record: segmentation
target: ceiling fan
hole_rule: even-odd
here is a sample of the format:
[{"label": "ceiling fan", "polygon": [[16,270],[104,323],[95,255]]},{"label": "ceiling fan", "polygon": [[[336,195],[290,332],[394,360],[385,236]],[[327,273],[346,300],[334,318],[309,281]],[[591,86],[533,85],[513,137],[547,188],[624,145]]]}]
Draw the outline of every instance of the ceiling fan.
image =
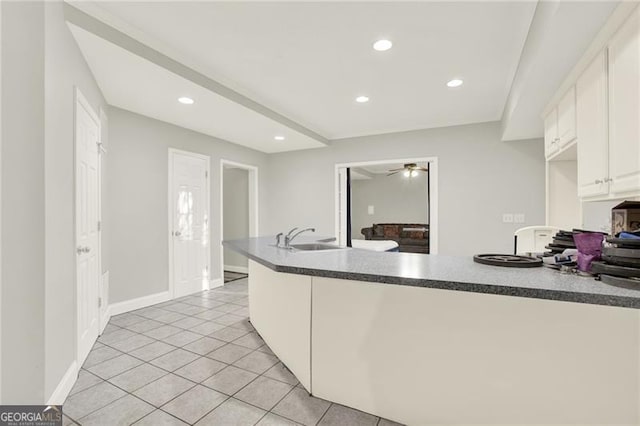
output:
[{"label": "ceiling fan", "polygon": [[427,172],[429,167],[423,167],[419,166],[415,163],[406,163],[402,168],[394,169],[390,169],[388,175],[386,176],[390,176],[398,173],[402,171],[404,172],[405,177],[413,177],[417,176],[419,172]]}]

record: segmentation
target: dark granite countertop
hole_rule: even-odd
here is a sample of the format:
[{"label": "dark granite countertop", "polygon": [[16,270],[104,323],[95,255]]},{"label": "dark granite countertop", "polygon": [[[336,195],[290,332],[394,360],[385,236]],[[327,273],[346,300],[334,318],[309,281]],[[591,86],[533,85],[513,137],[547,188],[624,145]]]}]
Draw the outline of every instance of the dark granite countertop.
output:
[{"label": "dark granite countertop", "polygon": [[[562,273],[548,268],[507,268],[476,264],[471,257],[415,254],[411,253],[378,252],[349,248],[338,250],[309,252],[291,251],[274,246],[275,236],[225,241],[223,245],[277,272],[332,278],[482,293],[632,308],[640,308],[640,287],[636,290],[617,287],[603,283],[592,278]],[[318,238],[301,238],[296,243],[317,241]]]}]

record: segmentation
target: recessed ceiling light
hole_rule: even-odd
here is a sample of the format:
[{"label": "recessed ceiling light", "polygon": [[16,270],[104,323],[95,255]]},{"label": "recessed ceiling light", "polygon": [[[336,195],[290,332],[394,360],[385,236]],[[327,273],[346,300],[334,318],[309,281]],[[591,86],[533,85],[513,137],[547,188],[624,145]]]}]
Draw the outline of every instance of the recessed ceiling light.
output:
[{"label": "recessed ceiling light", "polygon": [[194,100],[192,98],[186,97],[180,97],[179,99],[178,97],[178,102],[183,103],[181,104],[189,105],[194,104]]},{"label": "recessed ceiling light", "polygon": [[369,101],[369,97],[365,96],[358,96],[355,100],[356,102],[361,103],[365,103]]},{"label": "recessed ceiling light", "polygon": [[453,88],[461,86],[463,84],[463,80],[459,79],[454,79],[447,82],[447,86]]},{"label": "recessed ceiling light", "polygon": [[377,41],[373,44],[373,48],[377,51],[385,51],[390,49],[394,45],[393,44],[390,40],[382,39]]},{"label": "recessed ceiling light", "polygon": [[285,140],[285,137],[281,135],[276,135],[278,136],[274,136],[274,139],[278,141],[282,141]]}]

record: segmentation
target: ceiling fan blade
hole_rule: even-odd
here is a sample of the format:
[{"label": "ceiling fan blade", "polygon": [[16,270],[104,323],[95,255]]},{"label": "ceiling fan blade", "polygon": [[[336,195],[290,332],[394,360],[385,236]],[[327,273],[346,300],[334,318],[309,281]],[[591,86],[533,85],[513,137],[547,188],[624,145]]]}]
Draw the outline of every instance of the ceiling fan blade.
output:
[{"label": "ceiling fan blade", "polygon": [[387,176],[391,176],[396,174],[399,173],[400,170],[404,170],[402,169],[397,170],[399,171],[394,171],[390,170],[391,172],[392,173],[388,173]]},{"label": "ceiling fan blade", "polygon": [[402,168],[392,169],[387,170],[390,172],[394,172],[401,171],[405,169],[403,166]]}]

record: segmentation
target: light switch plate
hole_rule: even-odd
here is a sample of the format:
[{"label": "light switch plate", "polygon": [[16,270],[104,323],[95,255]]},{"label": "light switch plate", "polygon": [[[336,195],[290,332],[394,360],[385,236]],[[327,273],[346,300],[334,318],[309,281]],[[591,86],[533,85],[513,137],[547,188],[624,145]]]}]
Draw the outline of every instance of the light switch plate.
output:
[{"label": "light switch plate", "polygon": [[510,213],[503,213],[502,219],[503,223],[513,223],[514,221],[514,215]]},{"label": "light switch plate", "polygon": [[514,223],[525,223],[525,214],[523,213],[516,213],[518,214],[514,214]]},{"label": "light switch plate", "polygon": [[368,213],[369,215],[373,215],[374,213],[374,207],[373,205],[369,205],[368,208]]}]

